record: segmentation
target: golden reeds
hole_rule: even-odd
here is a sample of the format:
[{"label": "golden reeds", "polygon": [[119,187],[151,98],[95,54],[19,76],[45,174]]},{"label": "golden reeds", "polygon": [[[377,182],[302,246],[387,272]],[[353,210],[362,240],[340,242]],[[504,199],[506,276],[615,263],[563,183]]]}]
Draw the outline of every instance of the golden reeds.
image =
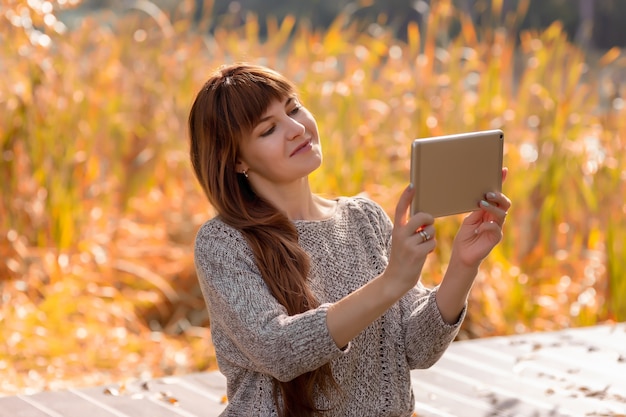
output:
[{"label": "golden reeds", "polygon": [[[483,266],[471,297],[463,338],[585,325],[611,320],[626,320],[626,170],[623,74],[626,58],[615,48],[597,60],[568,42],[558,21],[543,32],[529,31],[516,38],[513,31],[528,2],[512,15],[495,15],[479,28],[444,1],[433,7],[426,28],[409,25],[406,43],[395,39],[383,26],[366,34],[343,15],[325,32],[297,24],[293,18],[268,21],[268,39],[260,38],[257,18],[249,15],[241,28],[217,27],[212,36],[192,25],[187,1],[166,21],[163,12],[135,10],[118,19],[106,14],[85,19],[78,27],[66,31],[50,10],[37,9],[37,2],[18,1],[0,9],[0,40],[0,66],[0,288],[0,340],[0,393],[56,387],[64,382],[101,383],[116,378],[184,372],[213,366],[206,314],[193,272],[192,243],[197,227],[212,214],[192,176],[187,159],[186,117],[193,96],[214,66],[242,59],[271,65],[298,82],[304,102],[317,117],[325,153],[323,167],[311,177],[316,190],[329,195],[367,193],[392,214],[396,199],[408,180],[408,149],[412,138],[498,127],[506,132],[505,163],[511,171],[503,188],[513,201],[504,240]],[[460,217],[451,217],[437,221],[439,246],[425,268],[424,280],[432,285],[440,279]],[[448,37],[452,23],[459,26],[459,36]]]}]

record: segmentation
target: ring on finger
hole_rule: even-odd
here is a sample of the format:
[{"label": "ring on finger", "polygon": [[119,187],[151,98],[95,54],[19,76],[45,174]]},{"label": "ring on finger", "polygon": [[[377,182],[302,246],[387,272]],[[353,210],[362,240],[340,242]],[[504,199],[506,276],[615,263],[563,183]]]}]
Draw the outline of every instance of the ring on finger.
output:
[{"label": "ring on finger", "polygon": [[428,241],[431,237],[426,231],[422,229],[423,230],[419,230],[418,233],[422,238],[422,243]]}]

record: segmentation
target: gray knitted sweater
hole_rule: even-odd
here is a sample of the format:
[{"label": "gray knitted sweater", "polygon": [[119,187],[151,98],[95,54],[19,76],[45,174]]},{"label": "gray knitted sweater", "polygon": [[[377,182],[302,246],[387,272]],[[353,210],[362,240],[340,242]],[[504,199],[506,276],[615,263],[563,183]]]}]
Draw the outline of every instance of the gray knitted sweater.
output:
[{"label": "gray knitted sweater", "polygon": [[310,285],[321,304],[318,308],[291,317],[271,295],[259,273],[252,252],[241,234],[217,218],[210,220],[201,227],[196,238],[195,259],[198,276],[211,319],[211,332],[219,368],[227,379],[228,405],[222,416],[275,416],[272,377],[287,381],[330,362],[333,374],[341,389],[329,399],[319,399],[320,405],[333,407],[326,417],[368,416],[411,416],[414,405],[409,370],[430,367],[438,360],[458,332],[465,310],[457,324],[449,325],[444,322],[435,303],[435,291],[418,285],[341,350],[335,344],[328,331],[326,317],[329,306],[352,292],[383,272],[387,264],[391,241],[392,222],[380,206],[368,199],[340,197],[334,217],[318,221],[295,221],[301,245],[311,258]]}]

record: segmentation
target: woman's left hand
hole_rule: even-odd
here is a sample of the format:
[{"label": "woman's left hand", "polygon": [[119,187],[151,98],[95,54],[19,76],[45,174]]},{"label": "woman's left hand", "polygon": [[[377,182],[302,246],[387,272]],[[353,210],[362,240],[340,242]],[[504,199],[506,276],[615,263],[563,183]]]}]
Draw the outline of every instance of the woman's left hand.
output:
[{"label": "woman's left hand", "polygon": [[[503,234],[502,230],[508,210],[511,206],[511,202],[503,193],[488,193],[480,203],[480,210],[474,211],[465,218],[454,240],[452,255],[465,265],[471,267],[477,267],[481,262],[501,240]],[[503,183],[506,178],[508,171],[505,167],[502,172]]]}]

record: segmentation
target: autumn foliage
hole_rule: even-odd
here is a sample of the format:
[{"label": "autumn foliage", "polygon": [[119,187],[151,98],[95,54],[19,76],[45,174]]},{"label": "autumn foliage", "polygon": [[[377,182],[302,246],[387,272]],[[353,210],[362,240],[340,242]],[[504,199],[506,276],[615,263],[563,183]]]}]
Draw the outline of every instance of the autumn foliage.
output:
[{"label": "autumn foliage", "polygon": [[[469,312],[460,337],[482,337],[626,320],[626,110],[624,105],[626,58],[617,48],[596,56],[569,42],[557,21],[544,32],[524,32],[518,40],[511,31],[525,11],[501,17],[496,9],[488,23],[478,28],[445,1],[435,3],[425,28],[409,26],[406,41],[397,40],[380,24],[364,32],[343,15],[326,31],[312,30],[290,18],[268,22],[269,38],[260,38],[257,19],[249,15],[241,28],[218,27],[210,37],[204,29],[208,22],[191,23],[191,1],[183,2],[170,14],[141,2],[118,18],[108,12],[87,18],[71,30],[55,16],[70,2],[13,1],[0,8],[0,40],[0,64],[0,309],[0,395],[163,375],[214,368],[208,318],[196,280],[192,255],[193,238],[199,225],[213,214],[190,172],[185,123],[191,101],[212,68],[224,63],[243,59],[270,65],[298,82],[303,101],[317,117],[325,153],[323,167],[311,177],[314,189],[327,195],[366,193],[392,214],[397,198],[407,182],[409,143],[416,137],[494,128],[506,131],[505,162],[511,172],[504,186],[514,205],[507,222],[505,239],[483,265],[471,297]],[[431,286],[440,280],[460,217],[438,219],[438,249],[429,259],[422,279]],[[450,26],[461,28],[458,36],[448,37]]]}]

